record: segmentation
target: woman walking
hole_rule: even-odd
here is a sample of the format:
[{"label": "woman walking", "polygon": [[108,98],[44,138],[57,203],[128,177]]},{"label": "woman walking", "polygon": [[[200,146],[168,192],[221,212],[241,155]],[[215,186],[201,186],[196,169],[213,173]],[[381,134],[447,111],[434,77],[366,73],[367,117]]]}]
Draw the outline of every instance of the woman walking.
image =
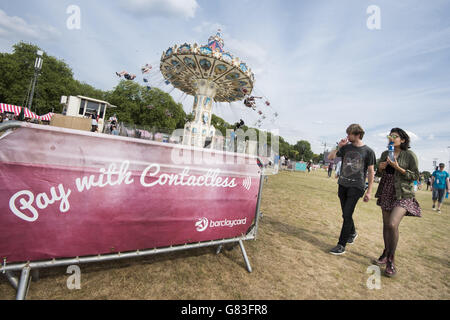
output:
[{"label": "woman walking", "polygon": [[393,128],[388,137],[389,141],[394,143],[394,153],[395,157],[394,161],[390,160],[388,154],[388,150],[382,153],[378,170],[377,175],[381,175],[381,180],[375,197],[378,198],[377,203],[382,209],[383,221],[383,236],[385,248],[382,254],[374,263],[378,265],[386,265],[385,275],[389,277],[394,277],[397,273],[394,263],[394,258],[399,237],[399,224],[404,216],[412,216],[421,217],[421,208],[415,198],[414,188],[414,181],[419,179],[418,161],[416,156],[410,149],[410,139],[407,133],[403,130],[399,128]]}]

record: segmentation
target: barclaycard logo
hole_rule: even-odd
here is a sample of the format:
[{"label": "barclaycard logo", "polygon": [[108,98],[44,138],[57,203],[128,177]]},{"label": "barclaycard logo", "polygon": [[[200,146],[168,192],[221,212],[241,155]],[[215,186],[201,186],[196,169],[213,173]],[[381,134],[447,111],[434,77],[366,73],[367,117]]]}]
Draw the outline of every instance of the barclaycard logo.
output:
[{"label": "barclaycard logo", "polygon": [[226,219],[218,221],[210,221],[206,218],[205,217],[197,220],[195,224],[196,229],[198,232],[202,232],[206,230],[209,226],[210,228],[221,227],[232,227],[240,225],[245,225],[247,222],[247,218],[242,219],[230,220]]},{"label": "barclaycard logo", "polygon": [[206,218],[200,218],[195,224],[196,229],[198,232],[202,232],[205,231],[208,226],[208,219]]}]

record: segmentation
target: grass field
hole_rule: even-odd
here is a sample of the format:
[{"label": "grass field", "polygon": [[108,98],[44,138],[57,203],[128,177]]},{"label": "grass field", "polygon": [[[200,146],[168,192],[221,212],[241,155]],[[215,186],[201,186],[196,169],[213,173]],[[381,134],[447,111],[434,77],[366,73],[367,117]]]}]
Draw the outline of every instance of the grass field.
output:
[{"label": "grass field", "polygon": [[[27,299],[253,299],[450,299],[450,265],[448,245],[450,241],[450,200],[446,200],[441,215],[431,210],[431,191],[418,191],[417,198],[423,210],[423,218],[405,217],[400,226],[400,237],[396,257],[398,276],[393,279],[381,276],[381,288],[369,290],[366,283],[370,275],[367,271],[372,259],[378,257],[383,249],[381,212],[374,199],[367,203],[360,201],[355,211],[354,218],[359,236],[353,245],[348,245],[346,255],[334,256],[327,252],[337,243],[342,221],[335,178],[328,178],[326,172],[284,172],[270,178],[264,186],[261,210],[263,214],[257,240],[244,242],[254,272],[248,273],[239,247],[216,255],[215,248],[204,248],[115,262],[107,262],[81,266],[81,290],[68,290],[66,283],[69,276],[64,268],[41,270],[40,281],[31,284]],[[8,283],[4,277],[0,277],[0,299],[15,299],[15,291]]]}]

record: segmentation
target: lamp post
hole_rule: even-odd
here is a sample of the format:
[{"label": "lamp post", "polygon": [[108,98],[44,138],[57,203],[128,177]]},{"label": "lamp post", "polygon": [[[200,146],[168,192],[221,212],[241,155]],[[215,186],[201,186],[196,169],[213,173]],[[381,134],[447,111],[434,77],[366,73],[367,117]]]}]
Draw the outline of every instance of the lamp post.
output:
[{"label": "lamp post", "polygon": [[42,68],[43,58],[42,60],[43,52],[44,51],[38,50],[37,53],[37,57],[35,62],[34,69],[35,69],[33,82],[31,91],[29,99],[28,108],[31,111],[35,88],[36,86],[37,79]]},{"label": "lamp post", "polygon": [[325,155],[327,144],[326,142],[323,142],[322,145],[324,147],[323,158],[323,163],[325,164],[326,162]]},{"label": "lamp post", "polygon": [[327,143],[325,142],[323,142],[322,145],[324,148],[324,153],[325,153],[327,145]]}]

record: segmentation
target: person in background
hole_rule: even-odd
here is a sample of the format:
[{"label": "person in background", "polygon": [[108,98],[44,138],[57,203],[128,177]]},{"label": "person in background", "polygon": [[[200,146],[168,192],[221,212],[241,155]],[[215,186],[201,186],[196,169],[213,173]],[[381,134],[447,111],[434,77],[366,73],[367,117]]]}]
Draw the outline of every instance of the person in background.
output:
[{"label": "person in background", "polygon": [[[433,204],[432,209],[440,214],[442,203],[443,203],[446,192],[449,192],[450,188],[449,177],[449,173],[446,171],[444,171],[445,165],[444,163],[439,163],[439,170],[434,171],[431,178],[431,187]],[[436,201],[438,201],[438,206],[436,210]]]},{"label": "person in background", "polygon": [[135,79],[136,77],[136,75],[132,74],[128,73],[130,72],[123,71],[119,73],[117,72],[116,71],[116,75],[120,77],[121,79],[122,75],[126,80],[130,80],[131,81]]},{"label": "person in background", "polygon": [[378,259],[373,261],[377,266],[386,265],[385,271],[385,275],[389,277],[394,277],[397,273],[394,263],[394,258],[396,251],[399,238],[399,225],[405,215],[410,216],[421,217],[421,209],[415,197],[414,187],[414,182],[419,178],[418,161],[416,155],[410,150],[410,139],[407,133],[403,130],[399,128],[393,128],[387,138],[394,143],[394,160],[389,159],[389,151],[384,151],[381,156],[377,174],[381,176],[381,180],[375,197],[378,198],[377,203],[381,208],[383,219],[383,230],[384,250],[382,254]]},{"label": "person in background", "polygon": [[113,130],[114,129],[112,128],[117,126],[117,122],[118,122],[116,114],[115,114],[109,118],[110,130],[111,134]]},{"label": "person in background", "polygon": [[311,169],[312,163],[313,162],[309,161],[307,163],[306,169],[307,167],[308,173],[310,173]]},{"label": "person in background", "polygon": [[119,135],[119,131],[115,125],[113,125],[111,129],[112,136],[113,135]]},{"label": "person in background", "polygon": [[91,119],[92,119],[91,124],[92,125],[91,132],[97,132],[98,128],[97,114],[96,116],[96,114],[92,114]]},{"label": "person in background", "polygon": [[328,168],[328,177],[330,178],[332,174],[333,168],[333,164],[334,163],[330,162]]}]

